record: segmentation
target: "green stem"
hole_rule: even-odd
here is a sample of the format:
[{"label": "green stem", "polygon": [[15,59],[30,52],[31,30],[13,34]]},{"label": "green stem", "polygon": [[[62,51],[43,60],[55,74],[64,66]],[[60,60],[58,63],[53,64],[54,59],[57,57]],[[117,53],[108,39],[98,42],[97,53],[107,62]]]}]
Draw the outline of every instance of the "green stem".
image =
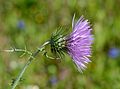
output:
[{"label": "green stem", "polygon": [[25,71],[27,68],[31,63],[35,56],[37,56],[37,55],[45,45],[49,44],[49,41],[46,42],[41,46],[38,48],[38,50],[31,55],[26,63],[20,73],[17,77],[12,85],[12,88],[10,89],[15,89],[15,88],[18,84]]}]

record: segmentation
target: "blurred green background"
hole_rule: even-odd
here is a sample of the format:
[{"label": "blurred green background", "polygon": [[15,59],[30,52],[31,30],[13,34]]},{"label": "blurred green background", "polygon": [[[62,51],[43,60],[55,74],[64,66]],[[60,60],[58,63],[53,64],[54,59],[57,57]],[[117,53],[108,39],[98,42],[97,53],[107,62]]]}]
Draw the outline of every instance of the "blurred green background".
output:
[{"label": "blurred green background", "polygon": [[[40,54],[37,57],[28,68],[23,77],[23,78],[19,84],[16,89],[120,89],[120,10],[120,0],[0,0],[0,50],[6,49],[10,49],[10,47],[24,48],[26,44],[28,50],[34,51],[40,45],[50,38],[52,32],[60,26],[67,26],[67,28],[71,28],[71,23],[74,12],[76,15],[76,20],[82,15],[90,21],[93,29],[94,39],[94,43],[92,48],[93,52],[91,59],[93,61],[88,65],[88,68],[82,73],[78,72],[76,67],[72,61],[72,60],[67,54],[61,62],[49,60],[44,57]],[[0,52],[0,89],[10,89],[10,85],[12,81],[18,74],[25,63],[28,57],[29,56],[20,57],[21,53],[10,53]]]}]

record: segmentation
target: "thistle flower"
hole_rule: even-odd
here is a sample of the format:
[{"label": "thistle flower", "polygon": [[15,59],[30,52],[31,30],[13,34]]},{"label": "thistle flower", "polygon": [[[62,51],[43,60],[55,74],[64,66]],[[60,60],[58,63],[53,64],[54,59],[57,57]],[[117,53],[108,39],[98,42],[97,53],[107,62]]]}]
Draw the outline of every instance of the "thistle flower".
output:
[{"label": "thistle flower", "polygon": [[[54,33],[52,35],[50,40],[45,42],[42,46],[41,46],[33,53],[30,52],[26,50],[26,47],[25,50],[21,49],[13,49],[13,48],[10,50],[5,50],[3,51],[10,52],[24,52],[23,55],[26,53],[30,54],[30,56],[28,60],[17,77],[14,81],[13,79],[12,86],[12,88],[10,89],[15,89],[15,88],[18,84],[18,83],[21,79],[24,73],[27,68],[31,63],[35,57],[36,57],[39,52],[41,52],[48,58],[53,59],[55,59],[47,55],[47,53],[45,49],[45,46],[49,44],[51,45],[51,49],[52,53],[56,54],[56,56],[61,58],[64,53],[67,52],[72,58],[74,62],[77,66],[79,71],[81,71],[85,69],[86,68],[86,64],[90,62],[89,58],[91,55],[91,46],[93,38],[92,37],[91,30],[92,30],[88,21],[83,18],[83,16],[81,16],[79,20],[75,24],[74,21],[75,15],[74,15],[72,23],[72,27],[73,31],[68,35],[63,35],[63,32],[61,30],[57,31]],[[19,25],[22,26],[24,25],[20,23]]]},{"label": "thistle flower", "polygon": [[86,64],[87,64],[92,61],[89,60],[89,58],[91,55],[91,46],[93,38],[92,37],[91,30],[92,30],[88,21],[87,19],[86,21],[82,15],[79,20],[78,20],[76,24],[74,21],[75,15],[74,15],[72,23],[72,32],[68,35],[64,36],[66,35],[63,35],[61,31],[58,31],[53,34],[50,41],[51,47],[52,52],[61,57],[63,54],[64,56],[64,52],[67,52],[72,58],[74,62],[78,68],[79,71],[81,71],[85,69],[86,68]]}]

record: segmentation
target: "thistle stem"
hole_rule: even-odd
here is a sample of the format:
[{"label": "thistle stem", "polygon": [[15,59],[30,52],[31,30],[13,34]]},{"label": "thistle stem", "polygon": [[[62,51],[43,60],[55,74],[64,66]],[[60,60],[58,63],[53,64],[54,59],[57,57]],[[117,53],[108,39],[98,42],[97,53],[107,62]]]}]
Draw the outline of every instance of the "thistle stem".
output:
[{"label": "thistle stem", "polygon": [[36,50],[38,51],[36,51],[30,56],[28,60],[19,74],[15,80],[12,85],[12,88],[10,89],[15,89],[15,88],[18,84],[25,71],[29,65],[30,65],[32,61],[37,55],[40,51],[42,51],[43,48],[48,44],[49,44],[49,41],[46,42],[41,46]]}]

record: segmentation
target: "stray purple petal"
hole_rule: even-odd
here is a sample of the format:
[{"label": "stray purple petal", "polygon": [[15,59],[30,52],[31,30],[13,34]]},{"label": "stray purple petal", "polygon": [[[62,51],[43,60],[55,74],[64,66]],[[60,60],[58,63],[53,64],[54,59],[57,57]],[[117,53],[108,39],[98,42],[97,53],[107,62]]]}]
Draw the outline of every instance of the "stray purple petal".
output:
[{"label": "stray purple petal", "polygon": [[57,82],[58,81],[56,76],[52,76],[51,78],[50,76],[50,83],[53,85],[55,85]]},{"label": "stray purple petal", "polygon": [[25,24],[23,20],[19,20],[21,21],[18,21],[17,26],[19,29],[24,29],[25,25]]},{"label": "stray purple petal", "polygon": [[117,58],[120,54],[120,49],[118,48],[112,47],[114,48],[110,48],[108,53],[109,57],[113,58]]}]

